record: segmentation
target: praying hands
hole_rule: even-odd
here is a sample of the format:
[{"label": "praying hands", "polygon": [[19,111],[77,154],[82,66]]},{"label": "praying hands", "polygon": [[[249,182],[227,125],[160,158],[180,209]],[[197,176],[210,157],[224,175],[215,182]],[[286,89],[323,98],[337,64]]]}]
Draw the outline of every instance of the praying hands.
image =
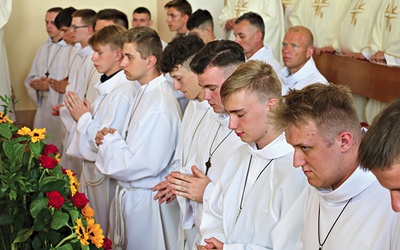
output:
[{"label": "praying hands", "polygon": [[66,97],[64,102],[70,113],[73,119],[77,122],[81,116],[87,112],[90,112],[90,102],[85,99],[83,102],[75,92],[67,92],[65,96]]},{"label": "praying hands", "polygon": [[204,191],[206,187],[211,181],[208,177],[195,166],[192,166],[191,168],[193,175],[187,175],[177,172],[173,172],[168,176],[166,177],[169,183],[169,186],[173,189],[173,193],[188,199],[195,201],[199,203],[203,203],[203,199]]}]

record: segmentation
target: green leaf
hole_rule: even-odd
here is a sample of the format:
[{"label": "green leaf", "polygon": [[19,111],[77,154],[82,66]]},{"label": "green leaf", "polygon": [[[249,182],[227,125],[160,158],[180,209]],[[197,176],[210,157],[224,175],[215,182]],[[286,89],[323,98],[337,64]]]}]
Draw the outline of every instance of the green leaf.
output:
[{"label": "green leaf", "polygon": [[38,157],[41,153],[42,151],[42,144],[40,142],[32,143],[34,142],[29,142],[29,145],[30,149],[34,154],[34,155]]},{"label": "green leaf", "polygon": [[[41,187],[41,191],[46,192],[57,190],[58,191],[62,194],[65,194],[64,189],[66,185],[66,181],[62,180],[58,179],[60,180],[53,181],[46,184]],[[47,178],[42,178],[45,179]]]},{"label": "green leaf", "polygon": [[12,137],[12,132],[8,124],[7,123],[4,123],[0,124],[0,134],[1,136],[6,138],[9,139]]},{"label": "green leaf", "polygon": [[32,235],[33,231],[33,229],[31,228],[23,228],[18,231],[17,236],[14,241],[13,243],[20,243],[24,242]]},{"label": "green leaf", "polygon": [[42,247],[42,243],[38,236],[35,236],[35,237],[32,242],[32,245],[33,249],[43,249]]},{"label": "green leaf", "polygon": [[54,182],[58,180],[58,178],[54,176],[46,176],[46,177],[41,179],[39,183],[39,187],[41,190],[43,186],[49,183]]},{"label": "green leaf", "polygon": [[71,244],[64,244],[66,245],[62,245],[62,246],[57,248],[57,250],[73,250],[73,248]]},{"label": "green leaf", "polygon": [[13,224],[14,220],[14,218],[8,213],[1,213],[0,216],[0,225],[9,225]]},{"label": "green leaf", "polygon": [[70,210],[67,212],[69,212],[73,225],[76,225],[76,221],[80,216],[80,215],[79,211],[75,210]]},{"label": "green leaf", "polygon": [[35,219],[32,229],[35,231],[44,231],[46,228],[46,223],[42,220],[39,219]]},{"label": "green leaf", "polygon": [[56,211],[53,216],[53,218],[51,224],[51,228],[55,230],[59,230],[60,229],[64,226],[68,225],[69,216],[68,213],[63,212],[59,211]]},{"label": "green leaf", "polygon": [[81,249],[82,250],[90,250],[89,244],[88,246],[83,246],[82,244]]},{"label": "green leaf", "polygon": [[52,230],[48,233],[48,237],[51,243],[51,244],[56,245],[61,241],[61,236],[59,232],[58,231],[54,231]]},{"label": "green leaf", "polygon": [[30,206],[30,212],[33,218],[36,218],[39,213],[41,209],[46,209],[48,204],[48,198],[46,197],[42,197],[44,198],[39,198],[33,201]]}]

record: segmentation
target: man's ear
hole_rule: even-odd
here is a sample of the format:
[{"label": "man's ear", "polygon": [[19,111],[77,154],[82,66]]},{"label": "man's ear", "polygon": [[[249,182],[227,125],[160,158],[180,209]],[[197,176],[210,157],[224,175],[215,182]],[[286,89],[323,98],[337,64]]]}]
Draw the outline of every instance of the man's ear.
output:
[{"label": "man's ear", "polygon": [[270,110],[276,106],[279,101],[278,99],[273,98],[271,99],[266,101],[266,105],[269,110]]},{"label": "man's ear", "polygon": [[88,34],[94,34],[94,27],[90,25],[88,27]]},{"label": "man's ear", "polygon": [[157,58],[153,55],[151,55],[146,58],[147,62],[147,69],[149,69],[153,68],[156,63],[157,63]]},{"label": "man's ear", "polygon": [[123,57],[123,53],[121,48],[117,48],[115,51],[115,60],[117,61],[121,61]]},{"label": "man's ear", "polygon": [[256,36],[256,41],[258,42],[263,41],[263,39],[262,32],[258,30],[257,29]]},{"label": "man's ear", "polygon": [[184,14],[183,17],[184,20],[186,24],[187,22],[189,18],[190,17],[186,14]]},{"label": "man's ear", "polygon": [[353,146],[354,141],[354,137],[353,134],[347,131],[343,131],[345,132],[340,133],[338,137],[339,139],[340,147],[342,152],[348,151]]},{"label": "man's ear", "polygon": [[153,20],[150,20],[149,22],[149,26],[152,27],[153,23]]},{"label": "man's ear", "polygon": [[312,46],[308,46],[307,51],[307,56],[308,58],[312,56],[314,52],[314,47]]}]

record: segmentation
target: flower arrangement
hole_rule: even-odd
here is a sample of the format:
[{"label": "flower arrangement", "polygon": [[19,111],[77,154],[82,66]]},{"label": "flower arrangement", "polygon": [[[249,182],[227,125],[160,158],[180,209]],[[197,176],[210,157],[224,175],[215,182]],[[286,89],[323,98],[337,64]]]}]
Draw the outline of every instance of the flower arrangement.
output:
[{"label": "flower arrangement", "polygon": [[[80,185],[73,170],[63,169],[59,164],[59,151],[56,146],[45,143],[46,129],[30,129],[26,127],[17,128],[7,116],[8,109],[3,104],[3,112],[0,112],[0,239],[0,249],[59,249],[63,250],[76,249],[111,249],[111,241],[104,237],[100,224],[95,223],[93,209],[88,206],[88,200],[84,194],[79,192]],[[3,102],[10,102],[9,98],[0,96]]]}]

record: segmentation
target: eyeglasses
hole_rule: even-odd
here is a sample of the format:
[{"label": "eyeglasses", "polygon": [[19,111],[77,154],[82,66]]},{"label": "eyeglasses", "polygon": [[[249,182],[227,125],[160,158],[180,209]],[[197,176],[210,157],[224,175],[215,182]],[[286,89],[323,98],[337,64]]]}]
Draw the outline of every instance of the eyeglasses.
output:
[{"label": "eyeglasses", "polygon": [[89,26],[79,26],[71,25],[70,29],[71,28],[73,30],[74,30],[81,28],[85,28]]}]

